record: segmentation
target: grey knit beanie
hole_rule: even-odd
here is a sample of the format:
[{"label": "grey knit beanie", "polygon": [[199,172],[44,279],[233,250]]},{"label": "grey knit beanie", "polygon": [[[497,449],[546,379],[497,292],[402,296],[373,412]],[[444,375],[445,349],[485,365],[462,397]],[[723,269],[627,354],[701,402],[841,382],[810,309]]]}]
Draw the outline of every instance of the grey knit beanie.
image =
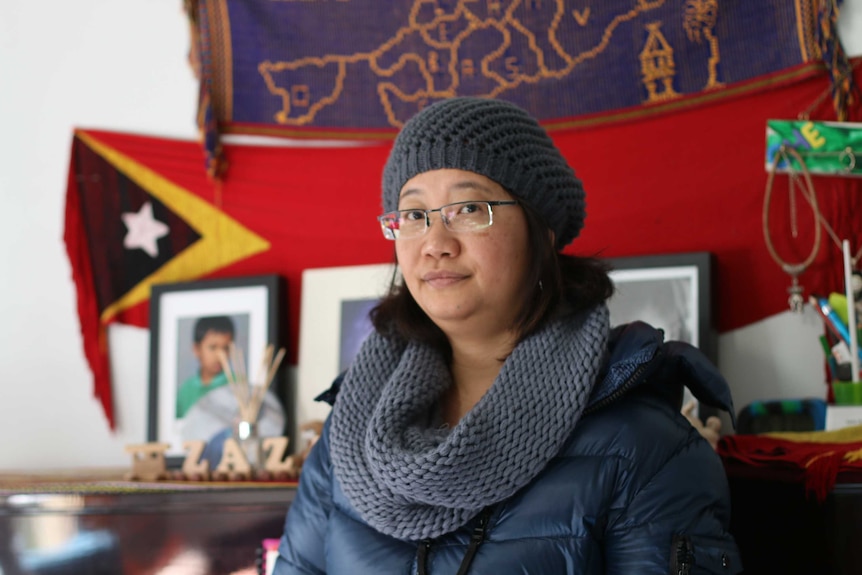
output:
[{"label": "grey knit beanie", "polygon": [[483,175],[502,185],[505,189],[539,213],[555,234],[557,249],[561,249],[576,238],[583,226],[585,215],[585,194],[582,184],[545,131],[532,116],[519,107],[506,101],[471,97],[459,97],[439,101],[423,109],[406,123],[397,137],[384,169],[383,178],[383,207],[386,212],[397,210],[401,188],[410,178],[427,171],[445,168],[462,169]]}]

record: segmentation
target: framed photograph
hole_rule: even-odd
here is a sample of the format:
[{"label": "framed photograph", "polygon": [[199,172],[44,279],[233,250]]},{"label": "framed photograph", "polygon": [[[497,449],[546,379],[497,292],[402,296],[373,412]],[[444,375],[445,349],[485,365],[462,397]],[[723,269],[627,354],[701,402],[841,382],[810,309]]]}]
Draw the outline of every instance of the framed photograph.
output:
[{"label": "framed photograph", "polygon": [[[150,379],[147,441],[168,443],[171,447],[167,454],[170,467],[179,466],[184,458],[183,441],[204,440],[208,444],[203,456],[210,460],[211,467],[217,465],[221,455],[221,444],[232,432],[239,418],[238,403],[220,364],[218,349],[228,353],[232,344],[242,355],[249,378],[257,377],[267,344],[282,347],[278,318],[282,289],[279,275],[221,279],[153,285],[150,303]],[[286,430],[287,397],[282,368],[271,383],[263,403],[258,421],[258,431],[261,436],[284,435]]]},{"label": "framed photograph", "polygon": [[[713,256],[707,252],[687,253],[620,258],[611,258],[607,261],[613,266],[611,274],[617,291],[608,303],[612,326],[640,320],[664,331],[666,340],[684,341],[698,347],[716,366],[718,361],[718,336],[713,322],[712,295]],[[697,414],[703,419],[715,412],[703,408]],[[686,389],[684,402],[694,399]]]},{"label": "framed photograph", "polygon": [[329,406],[321,402],[314,402],[314,398],[329,388],[334,379],[345,369],[357,352],[361,343],[372,329],[367,313],[388,290],[395,270],[394,264],[366,265],[313,269],[306,269],[302,276],[300,332],[297,384],[297,425],[314,420],[324,420],[329,412]]},{"label": "framed photograph", "polygon": [[700,348],[711,361],[717,364],[717,334],[713,323],[711,286],[712,282],[712,255],[707,252],[688,253],[620,258],[612,258],[608,260],[613,268],[610,274],[618,290],[609,302],[611,325],[640,320],[664,330],[666,340],[684,341]]}]

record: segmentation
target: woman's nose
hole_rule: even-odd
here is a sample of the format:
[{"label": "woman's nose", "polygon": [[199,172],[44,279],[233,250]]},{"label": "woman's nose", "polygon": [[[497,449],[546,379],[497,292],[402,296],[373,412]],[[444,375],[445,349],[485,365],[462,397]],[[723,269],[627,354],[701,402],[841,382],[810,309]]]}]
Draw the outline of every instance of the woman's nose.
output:
[{"label": "woman's nose", "polygon": [[429,226],[422,238],[423,242],[422,247],[422,254],[432,257],[438,258],[447,256],[451,257],[455,256],[459,252],[460,246],[459,242],[455,234],[446,227],[443,221],[443,215],[439,212],[429,214]]}]

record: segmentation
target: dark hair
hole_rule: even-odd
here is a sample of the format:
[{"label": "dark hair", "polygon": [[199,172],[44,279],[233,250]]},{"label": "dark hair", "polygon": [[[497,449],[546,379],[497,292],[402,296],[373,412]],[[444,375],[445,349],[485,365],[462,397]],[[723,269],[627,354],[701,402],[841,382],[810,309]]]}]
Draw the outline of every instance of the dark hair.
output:
[{"label": "dark hair", "polygon": [[194,343],[199,344],[204,338],[207,333],[211,331],[218,333],[224,333],[228,334],[233,338],[235,329],[233,322],[228,316],[206,316],[198,319],[195,324],[194,329]]},{"label": "dark hair", "polygon": [[[549,233],[549,228],[534,209],[522,202],[528,228],[528,251],[533,255],[522,287],[526,303],[516,318],[514,328],[518,333],[518,343],[540,328],[564,298],[569,313],[578,313],[605,301],[613,295],[614,287],[608,274],[610,266],[599,258],[568,255],[557,252]],[[391,281],[389,292],[371,312],[370,317],[376,330],[386,336],[396,335],[408,340],[421,342],[440,351],[447,359],[451,359],[451,349],[444,333],[424,312],[416,302],[403,282],[398,280],[396,270]]]}]

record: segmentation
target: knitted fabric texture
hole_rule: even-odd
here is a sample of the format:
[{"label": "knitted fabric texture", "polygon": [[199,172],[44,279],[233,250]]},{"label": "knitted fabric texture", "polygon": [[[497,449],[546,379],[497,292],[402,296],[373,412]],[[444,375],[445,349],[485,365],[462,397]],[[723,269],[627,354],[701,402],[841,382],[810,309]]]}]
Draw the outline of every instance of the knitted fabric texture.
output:
[{"label": "knitted fabric texture", "polygon": [[330,449],[334,470],[345,496],[370,526],[387,535],[406,540],[433,538],[461,527],[487,505],[507,499],[531,481],[559,451],[574,428],[590,396],[605,355],[609,329],[608,309],[603,303],[587,313],[557,318],[514,348],[487,394],[450,430],[432,426],[430,415],[452,380],[446,360],[428,346],[385,338],[376,332],[367,339],[345,377],[333,409],[330,432]]},{"label": "knitted fabric texture", "polygon": [[466,97],[438,101],[425,108],[407,122],[399,133],[384,169],[383,180],[383,207],[385,212],[397,210],[401,189],[408,180],[421,173],[435,169],[454,168],[481,174],[502,185],[505,189],[538,212],[555,234],[557,249],[561,249],[577,237],[585,222],[585,194],[582,184],[543,128],[525,111],[516,105],[500,100]]}]

